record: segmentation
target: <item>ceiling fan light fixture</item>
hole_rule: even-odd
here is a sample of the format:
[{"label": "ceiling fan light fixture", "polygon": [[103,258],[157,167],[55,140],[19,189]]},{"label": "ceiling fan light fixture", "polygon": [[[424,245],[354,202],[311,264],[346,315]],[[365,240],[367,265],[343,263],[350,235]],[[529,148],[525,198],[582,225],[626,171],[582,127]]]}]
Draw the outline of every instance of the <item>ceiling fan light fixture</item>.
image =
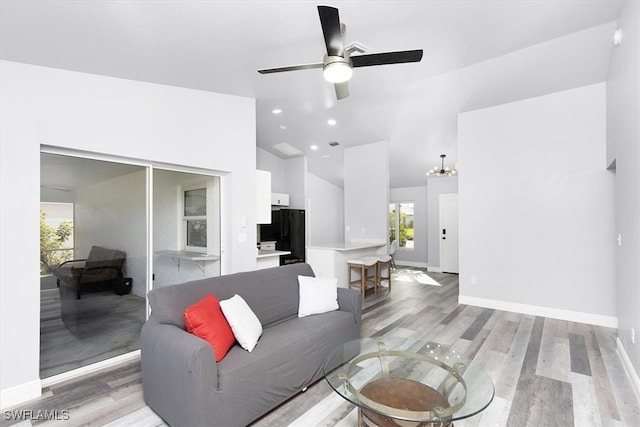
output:
[{"label": "ceiling fan light fixture", "polygon": [[325,80],[331,83],[343,83],[349,80],[353,74],[353,70],[349,59],[338,56],[328,56],[324,62],[323,71],[323,75]]}]

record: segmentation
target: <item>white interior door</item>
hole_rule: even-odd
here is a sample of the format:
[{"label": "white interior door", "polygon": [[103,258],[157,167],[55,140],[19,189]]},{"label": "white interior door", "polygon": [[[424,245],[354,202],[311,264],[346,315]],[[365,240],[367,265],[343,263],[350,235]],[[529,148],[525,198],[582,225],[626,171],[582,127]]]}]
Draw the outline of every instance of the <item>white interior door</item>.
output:
[{"label": "white interior door", "polygon": [[442,272],[453,273],[459,273],[458,250],[458,193],[451,194],[441,194],[439,198],[439,215],[440,251],[440,264]]}]

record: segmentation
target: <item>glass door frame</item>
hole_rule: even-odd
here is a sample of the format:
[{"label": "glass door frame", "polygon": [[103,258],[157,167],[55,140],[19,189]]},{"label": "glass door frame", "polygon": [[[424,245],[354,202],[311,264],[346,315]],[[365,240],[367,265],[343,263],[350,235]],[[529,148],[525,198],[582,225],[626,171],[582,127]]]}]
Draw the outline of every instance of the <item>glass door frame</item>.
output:
[{"label": "glass door frame", "polygon": [[[150,310],[149,302],[146,295],[153,287],[153,208],[154,204],[153,193],[154,169],[166,170],[218,177],[220,189],[219,221],[220,239],[220,274],[224,274],[224,264],[223,259],[225,234],[223,225],[226,219],[223,207],[226,193],[225,189],[227,184],[224,172],[178,165],[167,164],[108,154],[98,153],[46,145],[40,145],[40,154],[46,154],[55,155],[138,166],[145,169],[145,186],[146,198],[145,202],[146,236],[146,248],[145,321],[149,318]],[[140,358],[140,349],[129,352],[45,378],[41,378],[41,384],[43,388],[74,378],[127,362],[136,360]]]}]

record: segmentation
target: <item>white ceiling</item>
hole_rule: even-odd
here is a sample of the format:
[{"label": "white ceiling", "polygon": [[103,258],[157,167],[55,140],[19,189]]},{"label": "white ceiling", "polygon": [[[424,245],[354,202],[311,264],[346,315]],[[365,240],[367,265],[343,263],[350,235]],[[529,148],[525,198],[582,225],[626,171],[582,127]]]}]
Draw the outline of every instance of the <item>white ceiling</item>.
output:
[{"label": "white ceiling", "polygon": [[[360,41],[375,52],[424,48],[424,57],[421,63],[358,68],[349,84],[351,97],[338,102],[332,86],[323,80],[320,69],[261,76],[257,69],[322,61],[325,47],[315,2],[297,1],[0,1],[0,57],[4,59],[104,75],[257,98],[257,145],[277,155],[281,154],[270,147],[284,141],[307,154],[310,172],[342,186],[342,148],[384,140],[390,143],[391,188],[425,185],[425,172],[439,162],[439,154],[447,153],[447,163],[457,162],[456,125],[457,113],[599,82],[605,81],[615,20],[621,0],[394,1],[333,1],[328,4],[339,8],[341,21],[347,25],[346,42]],[[328,141],[339,140],[340,148],[329,148]],[[330,117],[339,122],[333,127],[326,125]],[[284,110],[279,116],[270,113],[275,107]],[[313,143],[320,147],[316,152],[309,149]]]}]

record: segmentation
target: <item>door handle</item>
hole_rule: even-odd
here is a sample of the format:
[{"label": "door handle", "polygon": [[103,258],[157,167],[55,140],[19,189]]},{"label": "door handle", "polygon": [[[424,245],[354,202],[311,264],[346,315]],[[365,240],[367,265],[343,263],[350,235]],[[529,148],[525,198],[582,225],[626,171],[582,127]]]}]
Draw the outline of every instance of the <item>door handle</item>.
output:
[{"label": "door handle", "polygon": [[442,229],[442,240],[446,240],[446,229]]}]

